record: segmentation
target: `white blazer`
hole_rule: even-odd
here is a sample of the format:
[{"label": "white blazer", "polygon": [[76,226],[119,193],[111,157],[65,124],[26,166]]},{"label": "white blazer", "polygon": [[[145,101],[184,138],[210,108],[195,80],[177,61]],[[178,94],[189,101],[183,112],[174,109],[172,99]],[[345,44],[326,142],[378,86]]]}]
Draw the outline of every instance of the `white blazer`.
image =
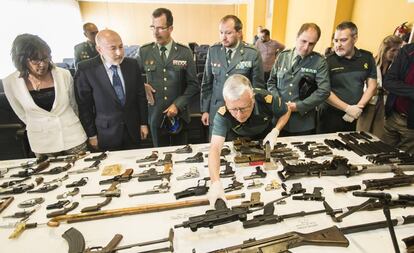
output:
[{"label": "white blazer", "polygon": [[25,83],[24,79],[19,77],[19,72],[17,71],[3,79],[3,83],[5,94],[12,108],[19,118],[25,123],[29,142],[33,152],[38,153],[52,153],[67,150],[81,144],[86,141],[86,135],[77,115],[77,106],[74,95],[73,79],[68,71],[58,67],[54,67],[51,72],[53,77],[55,93],[55,99],[52,108],[50,112],[43,109],[36,105],[29,92]]}]

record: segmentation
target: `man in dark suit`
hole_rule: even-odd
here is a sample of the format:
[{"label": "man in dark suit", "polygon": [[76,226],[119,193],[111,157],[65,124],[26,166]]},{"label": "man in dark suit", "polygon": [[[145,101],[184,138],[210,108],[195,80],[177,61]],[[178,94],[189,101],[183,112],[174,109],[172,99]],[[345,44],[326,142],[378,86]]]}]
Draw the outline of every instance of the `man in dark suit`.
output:
[{"label": "man in dark suit", "polygon": [[[149,122],[151,134],[154,146],[166,146],[187,144],[188,140],[187,135],[187,125],[190,121],[190,114],[188,106],[191,99],[201,91],[196,76],[196,69],[191,50],[188,47],[174,41],[171,36],[173,29],[173,17],[170,10],[163,8],[158,8],[152,14],[153,18],[151,28],[154,38],[157,41],[143,45],[140,49],[140,55],[141,65],[146,74],[146,81],[145,85],[147,96],[149,103]],[[180,132],[172,133],[159,126],[165,117],[164,123],[169,118],[180,119],[179,123],[183,125]]]},{"label": "man in dark suit", "polygon": [[117,33],[111,30],[104,30],[99,32],[96,39],[99,55],[94,58],[82,62],[78,65],[78,69],[75,76],[75,88],[76,98],[79,109],[79,117],[89,139],[90,146],[94,149],[108,150],[127,149],[137,148],[140,140],[146,138],[148,134],[147,117],[147,101],[143,82],[141,78],[141,73],[137,61],[133,59],[124,58],[124,50],[121,38]]},{"label": "man in dark suit", "polygon": [[79,44],[78,44],[74,47],[75,65],[76,68],[79,62],[85,60],[90,59],[98,55],[98,53],[96,49],[96,36],[98,32],[98,29],[96,25],[92,23],[84,23],[83,28],[84,34],[87,39],[88,40],[83,42]]}]

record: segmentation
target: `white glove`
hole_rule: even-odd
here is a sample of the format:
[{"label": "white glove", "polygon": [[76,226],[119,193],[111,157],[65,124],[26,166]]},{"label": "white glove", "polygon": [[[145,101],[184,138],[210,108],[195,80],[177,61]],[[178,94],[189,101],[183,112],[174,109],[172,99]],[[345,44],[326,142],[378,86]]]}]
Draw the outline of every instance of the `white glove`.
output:
[{"label": "white glove", "polygon": [[345,111],[348,115],[355,119],[358,119],[362,112],[362,109],[357,105],[348,105]]},{"label": "white glove", "polygon": [[273,128],[272,131],[271,130],[263,140],[263,145],[267,143],[265,142],[269,142],[271,149],[273,149],[275,144],[276,144],[278,135],[279,135],[279,130],[277,128]]},{"label": "white glove", "polygon": [[210,207],[213,209],[214,209],[216,200],[220,198],[226,202],[226,200],[223,187],[220,181],[216,181],[211,184],[207,197],[210,203]]},{"label": "white glove", "polygon": [[355,119],[347,114],[346,114],[342,117],[343,119],[343,120],[347,122],[352,123]]}]

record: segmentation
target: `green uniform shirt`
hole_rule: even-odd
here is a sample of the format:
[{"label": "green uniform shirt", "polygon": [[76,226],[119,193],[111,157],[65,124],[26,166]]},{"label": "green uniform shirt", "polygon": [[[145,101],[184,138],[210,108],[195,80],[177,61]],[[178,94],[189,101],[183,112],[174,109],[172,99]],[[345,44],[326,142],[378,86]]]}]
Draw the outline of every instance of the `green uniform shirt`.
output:
[{"label": "green uniform shirt", "polygon": [[[301,59],[297,65],[292,66],[293,60],[295,56],[295,49],[289,49],[281,52],[273,66],[267,85],[268,90],[272,92],[275,96],[279,96],[286,102],[290,101],[296,103],[297,112],[292,112],[290,119],[283,129],[291,133],[308,131],[316,128],[315,127],[316,107],[328,98],[330,93],[330,88],[328,70],[326,60],[319,53],[313,52],[302,59]],[[305,75],[316,81],[318,87],[317,90],[304,100],[299,100],[299,82]]]},{"label": "green uniform shirt", "polygon": [[209,112],[210,122],[214,124],[213,120],[218,108],[224,105],[224,101],[222,93],[224,84],[228,77],[234,74],[241,74],[247,77],[251,82],[253,87],[258,88],[265,88],[264,76],[261,57],[257,49],[251,45],[241,42],[232,54],[231,62],[228,64],[226,60],[226,49],[220,42],[210,47],[207,56],[203,78],[201,86],[201,112]]},{"label": "green uniform shirt", "polygon": [[76,68],[77,66],[77,64],[81,61],[93,58],[98,55],[98,53],[95,47],[95,46],[88,42],[82,42],[74,47],[75,65]]},{"label": "green uniform shirt", "polygon": [[253,112],[247,121],[243,123],[238,122],[224,106],[219,108],[219,109],[215,116],[212,134],[224,137],[234,136],[253,137],[260,136],[262,139],[273,127],[273,117],[278,118],[287,112],[287,107],[280,97],[274,96],[269,92],[265,90],[256,88],[254,91],[254,96],[255,102]]}]

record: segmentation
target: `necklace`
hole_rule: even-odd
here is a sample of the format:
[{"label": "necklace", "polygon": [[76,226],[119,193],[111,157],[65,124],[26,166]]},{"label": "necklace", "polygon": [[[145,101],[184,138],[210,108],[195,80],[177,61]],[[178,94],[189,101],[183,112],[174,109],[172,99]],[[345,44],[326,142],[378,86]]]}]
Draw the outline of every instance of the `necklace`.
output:
[{"label": "necklace", "polygon": [[33,90],[38,91],[39,91],[42,85],[42,80],[40,80],[35,77],[31,75],[29,75],[29,78],[28,78],[32,86]]}]

